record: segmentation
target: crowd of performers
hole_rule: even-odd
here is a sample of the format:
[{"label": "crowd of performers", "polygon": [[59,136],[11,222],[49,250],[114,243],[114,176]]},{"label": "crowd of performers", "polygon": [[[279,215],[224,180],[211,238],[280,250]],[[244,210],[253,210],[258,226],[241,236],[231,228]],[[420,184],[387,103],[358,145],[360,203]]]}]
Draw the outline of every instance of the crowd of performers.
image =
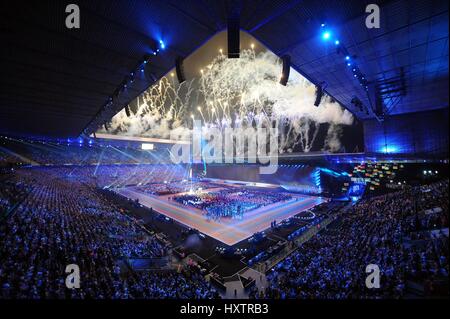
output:
[{"label": "crowd of performers", "polygon": [[205,216],[209,220],[214,220],[218,221],[222,218],[242,219],[245,213],[252,210],[275,203],[292,200],[293,196],[287,193],[279,192],[246,189],[233,187],[228,187],[222,189],[183,194],[174,196],[171,198],[182,205],[194,207],[203,211]]}]

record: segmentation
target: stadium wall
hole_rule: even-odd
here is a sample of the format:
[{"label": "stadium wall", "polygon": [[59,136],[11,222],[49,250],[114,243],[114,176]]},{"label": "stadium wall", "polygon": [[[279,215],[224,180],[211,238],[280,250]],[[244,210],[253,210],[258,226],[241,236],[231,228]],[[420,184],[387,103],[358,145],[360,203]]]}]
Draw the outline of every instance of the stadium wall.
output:
[{"label": "stadium wall", "polygon": [[439,110],[424,112],[406,114],[395,116],[390,116],[381,123],[374,119],[370,120],[364,122],[364,129],[365,153],[391,154],[401,154],[430,156],[448,156],[449,146],[449,134],[448,127],[449,123],[448,116],[448,108]]}]

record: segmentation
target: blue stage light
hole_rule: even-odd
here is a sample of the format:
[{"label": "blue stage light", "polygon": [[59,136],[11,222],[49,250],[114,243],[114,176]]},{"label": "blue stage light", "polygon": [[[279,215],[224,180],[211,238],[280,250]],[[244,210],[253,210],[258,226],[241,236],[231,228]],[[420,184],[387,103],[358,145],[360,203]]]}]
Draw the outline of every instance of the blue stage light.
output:
[{"label": "blue stage light", "polygon": [[165,49],[165,44],[163,40],[159,40],[160,46],[161,49]]},{"label": "blue stage light", "polygon": [[397,147],[393,146],[383,146],[380,150],[380,152],[386,154],[399,153],[399,151]]},{"label": "blue stage light", "polygon": [[335,42],[335,45],[339,45],[340,43],[339,39],[338,41],[337,39]]},{"label": "blue stage light", "polygon": [[350,56],[346,56],[345,58],[347,61],[350,60]]},{"label": "blue stage light", "polygon": [[322,36],[323,40],[329,40],[331,36],[331,33],[328,31],[327,31],[323,33]]}]

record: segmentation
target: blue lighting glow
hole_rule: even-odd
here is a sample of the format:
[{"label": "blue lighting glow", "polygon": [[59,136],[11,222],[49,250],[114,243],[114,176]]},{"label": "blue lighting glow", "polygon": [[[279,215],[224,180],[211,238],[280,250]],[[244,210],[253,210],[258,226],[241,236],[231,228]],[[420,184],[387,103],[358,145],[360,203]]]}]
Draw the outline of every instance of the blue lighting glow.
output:
[{"label": "blue lighting glow", "polygon": [[165,44],[163,40],[159,40],[160,46],[161,49],[165,49],[166,45],[165,47]]},{"label": "blue lighting glow", "polygon": [[327,174],[332,176],[337,177],[341,176],[341,174],[337,172],[327,168],[321,168],[323,167],[319,168],[319,171],[321,171]]},{"label": "blue lighting glow", "polygon": [[360,183],[352,183],[352,184],[348,190],[347,195],[350,199],[354,202],[358,201],[363,195],[366,187],[366,183],[364,182]]},{"label": "blue lighting glow", "polygon": [[377,120],[369,121],[364,123],[364,130],[365,150],[370,153],[393,154],[409,154],[426,153],[430,155],[438,152],[446,152],[448,148],[448,129],[448,115],[446,112],[440,113],[438,112],[433,114],[419,113],[410,114],[390,120],[384,121],[382,125]]},{"label": "blue lighting glow", "polygon": [[392,146],[383,146],[380,151],[382,153],[387,154],[398,153],[398,149],[396,147]]},{"label": "blue lighting glow", "polygon": [[339,45],[340,43],[339,39],[338,41],[337,39],[335,42],[335,45]]},{"label": "blue lighting glow", "polygon": [[346,56],[345,58],[347,61],[350,60],[350,56]]},{"label": "blue lighting glow", "polygon": [[319,167],[317,170],[316,168],[314,175],[313,173],[313,178],[315,185],[319,190],[320,192],[322,188],[321,187],[321,180],[320,173],[321,171]]},{"label": "blue lighting glow", "polygon": [[331,36],[331,33],[328,31],[326,31],[322,34],[322,38],[325,40],[329,40]]}]

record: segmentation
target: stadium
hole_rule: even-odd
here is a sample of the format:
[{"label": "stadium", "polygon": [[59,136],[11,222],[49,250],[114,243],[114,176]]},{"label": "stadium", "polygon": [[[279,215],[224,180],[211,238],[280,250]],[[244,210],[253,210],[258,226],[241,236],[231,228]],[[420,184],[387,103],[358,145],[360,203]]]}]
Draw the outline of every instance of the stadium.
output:
[{"label": "stadium", "polygon": [[251,1],[229,0],[207,1],[47,1],[0,4],[2,30],[0,116],[0,299],[202,299],[245,299],[249,302],[285,299],[449,299],[448,171],[449,155],[448,122],[448,1],[391,0],[381,1]]}]

